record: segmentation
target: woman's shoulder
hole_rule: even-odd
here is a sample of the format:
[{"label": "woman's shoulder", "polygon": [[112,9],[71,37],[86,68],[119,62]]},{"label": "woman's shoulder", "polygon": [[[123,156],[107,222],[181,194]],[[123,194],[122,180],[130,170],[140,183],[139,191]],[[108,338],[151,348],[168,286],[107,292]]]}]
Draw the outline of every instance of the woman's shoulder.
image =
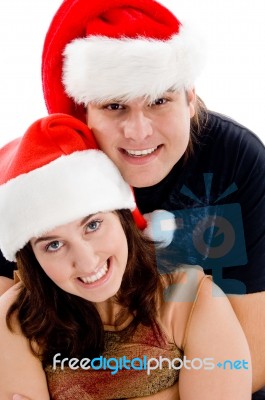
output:
[{"label": "woman's shoulder", "polygon": [[205,275],[202,267],[197,265],[179,264],[173,272],[169,273],[161,274],[160,277],[162,285],[163,295],[162,302],[164,303],[180,301],[192,301],[193,297],[192,295],[196,290],[200,281]]},{"label": "woman's shoulder", "polygon": [[212,281],[209,276],[205,275],[202,268],[196,265],[180,265],[173,274],[161,276],[163,288],[160,298],[159,317],[159,321],[168,336],[179,348],[183,348],[183,346],[187,332],[188,326],[194,309],[199,297],[203,297],[206,302],[208,297],[212,292],[213,288]]},{"label": "woman's shoulder", "polygon": [[191,303],[195,300],[199,286],[202,280],[206,279],[207,277],[204,273],[203,268],[197,265],[189,265],[183,264],[178,267],[173,273],[167,274],[161,276],[163,288],[163,302],[166,303],[178,302],[179,303],[186,302]]}]

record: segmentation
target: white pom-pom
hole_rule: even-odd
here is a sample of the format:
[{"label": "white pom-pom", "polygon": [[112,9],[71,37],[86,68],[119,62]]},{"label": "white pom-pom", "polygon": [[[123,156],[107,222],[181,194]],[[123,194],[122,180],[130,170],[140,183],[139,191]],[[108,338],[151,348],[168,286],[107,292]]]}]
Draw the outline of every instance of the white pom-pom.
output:
[{"label": "white pom-pom", "polygon": [[144,214],[144,218],[146,219],[147,223],[147,227],[144,232],[149,238],[159,243],[158,246],[164,248],[170,245],[173,239],[174,233],[177,227],[174,214],[168,211],[164,210],[156,210],[150,213]]}]

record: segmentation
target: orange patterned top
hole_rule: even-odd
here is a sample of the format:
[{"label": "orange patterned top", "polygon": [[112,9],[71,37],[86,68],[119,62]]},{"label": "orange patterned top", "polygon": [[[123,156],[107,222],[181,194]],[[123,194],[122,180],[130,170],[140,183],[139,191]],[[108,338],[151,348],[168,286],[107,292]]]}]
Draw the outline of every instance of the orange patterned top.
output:
[{"label": "orange patterned top", "polygon": [[[115,373],[115,369],[116,361],[112,365],[112,370],[104,368],[104,362],[102,362],[102,368],[98,370],[90,369],[86,370],[80,368],[76,370],[66,367],[62,370],[57,367],[55,371],[50,365],[45,371],[52,400],[96,400],[119,399],[127,399],[154,394],[171,386],[178,380],[179,370],[175,369],[170,369],[167,362],[161,362],[162,369],[158,368],[150,371],[149,376],[147,373],[147,359],[154,358],[166,357],[171,360],[177,358],[182,358],[182,353],[174,343],[169,343],[166,334],[158,335],[156,327],[147,327],[140,324],[132,336],[125,342],[120,342],[120,331],[105,331],[105,350],[103,354],[104,358],[109,359],[113,356],[117,360],[121,359],[120,363],[123,361],[123,365],[118,365],[119,370]],[[132,366],[124,361],[124,357],[128,360],[133,360]],[[154,366],[155,361],[150,365]],[[174,365],[177,365],[177,359]]]},{"label": "orange patterned top", "polygon": [[[203,283],[208,276],[197,275],[196,270],[201,267],[194,266],[190,269],[183,268],[185,278],[184,283],[180,283],[181,273],[177,273],[176,283],[168,287],[160,297],[160,305],[158,309],[158,317],[161,332],[159,333],[156,326],[149,327],[139,324],[134,333],[125,340],[121,340],[121,332],[129,328],[128,322],[115,329],[109,326],[104,326],[105,332],[105,350],[102,356],[111,365],[111,369],[107,368],[104,362],[94,368],[86,369],[79,368],[75,370],[68,367],[54,369],[50,365],[45,370],[52,400],[98,400],[131,399],[155,394],[172,386],[178,381],[180,370],[178,366],[183,358],[183,352],[163,330],[165,314],[171,313],[170,308],[176,301],[184,304],[188,301],[190,305],[189,317],[186,323],[182,348],[184,348],[189,328],[192,313],[196,303]],[[151,362],[151,366],[160,362],[161,368],[152,369],[148,375],[147,368],[147,360],[152,358],[159,360]],[[125,363],[121,364],[125,357],[132,364]],[[166,360],[161,361],[161,357],[171,360],[170,366]],[[118,362],[118,368],[115,374],[114,367]],[[112,362],[109,358],[115,358]]]}]

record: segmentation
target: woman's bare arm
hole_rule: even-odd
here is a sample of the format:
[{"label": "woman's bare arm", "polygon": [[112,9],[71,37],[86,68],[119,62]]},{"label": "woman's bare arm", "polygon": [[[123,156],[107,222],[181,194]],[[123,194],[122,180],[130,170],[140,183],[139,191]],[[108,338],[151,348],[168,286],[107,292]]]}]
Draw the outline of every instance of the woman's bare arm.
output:
[{"label": "woman's bare arm", "polygon": [[[184,354],[188,360],[199,359],[193,364],[197,367],[188,369],[184,367],[180,370],[179,391],[181,400],[213,400],[211,399],[220,400],[224,399],[231,400],[246,400],[251,399],[252,377],[251,357],[246,338],[237,318],[227,298],[219,288],[208,279],[206,279],[202,287],[194,309],[184,350]],[[205,362],[201,368],[197,368],[205,358],[209,358],[211,367],[209,369],[205,368]]]}]

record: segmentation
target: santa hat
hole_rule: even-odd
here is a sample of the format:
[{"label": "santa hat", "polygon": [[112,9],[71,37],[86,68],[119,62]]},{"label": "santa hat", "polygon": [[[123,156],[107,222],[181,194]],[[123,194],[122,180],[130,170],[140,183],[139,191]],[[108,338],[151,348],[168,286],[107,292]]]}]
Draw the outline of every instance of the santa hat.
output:
[{"label": "santa hat", "polygon": [[56,13],[47,32],[43,50],[42,69],[43,90],[47,107],[49,112],[65,112],[84,120],[84,106],[91,102],[97,102],[114,99],[127,101],[131,99],[143,96],[151,101],[160,96],[167,90],[175,90],[191,88],[202,66],[204,49],[198,35],[186,27],[166,8],[153,0],[65,0]]},{"label": "santa hat", "polygon": [[55,114],[39,120],[30,126],[24,136],[13,141],[0,149],[0,213],[1,217],[0,232],[0,247],[6,259],[10,261],[15,261],[15,255],[33,237],[37,237],[56,227],[97,212],[105,212],[123,209],[131,209],[138,227],[144,228],[146,223],[136,207],[132,189],[122,178],[118,169],[103,152],[97,149],[97,145],[89,128],[82,122],[68,115],[60,114]]}]

